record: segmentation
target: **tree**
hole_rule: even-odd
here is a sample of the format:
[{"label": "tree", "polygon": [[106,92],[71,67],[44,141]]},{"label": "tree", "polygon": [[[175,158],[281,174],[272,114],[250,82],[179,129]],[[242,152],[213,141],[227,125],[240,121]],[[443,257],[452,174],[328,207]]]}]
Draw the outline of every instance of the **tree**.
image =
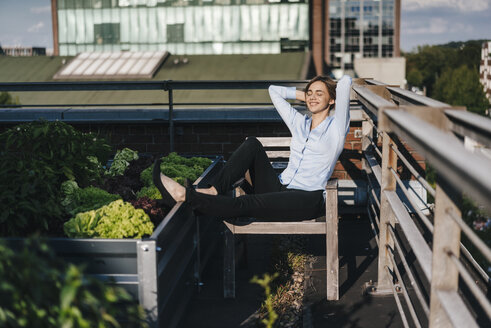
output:
[{"label": "tree", "polygon": [[436,46],[430,46],[427,45],[418,47],[417,53],[411,53],[405,54],[407,61],[407,72],[411,72],[415,69],[419,70],[422,75],[422,85],[417,85],[421,87],[425,86],[430,97],[432,96],[432,90],[436,80],[450,60],[454,55],[455,50],[453,49]]},{"label": "tree", "polygon": [[435,84],[433,97],[437,99],[452,105],[461,106],[466,106],[469,111],[484,115],[486,109],[490,106],[489,102],[485,96],[482,86],[479,81],[479,76],[477,71],[468,67],[467,65],[461,65],[460,67],[453,69],[448,67],[437,80]]},{"label": "tree", "polygon": [[415,68],[413,68],[407,75],[407,81],[409,85],[413,86],[422,87],[423,85],[423,75],[419,69]]}]

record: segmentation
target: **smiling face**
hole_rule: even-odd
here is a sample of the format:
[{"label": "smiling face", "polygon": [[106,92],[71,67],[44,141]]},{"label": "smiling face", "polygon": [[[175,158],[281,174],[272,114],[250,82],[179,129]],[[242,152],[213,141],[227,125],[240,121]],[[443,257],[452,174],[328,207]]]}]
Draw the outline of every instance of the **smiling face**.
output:
[{"label": "smiling face", "polygon": [[327,87],[325,83],[321,81],[314,81],[309,87],[305,95],[306,99],[306,103],[309,110],[314,114],[316,114],[328,109],[334,104],[335,100],[330,97]]}]

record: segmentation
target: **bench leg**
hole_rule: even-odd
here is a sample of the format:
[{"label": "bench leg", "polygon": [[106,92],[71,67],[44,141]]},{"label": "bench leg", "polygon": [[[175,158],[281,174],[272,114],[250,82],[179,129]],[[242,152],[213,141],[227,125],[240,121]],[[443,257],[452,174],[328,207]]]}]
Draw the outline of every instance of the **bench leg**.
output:
[{"label": "bench leg", "polygon": [[234,234],[227,228],[225,228],[224,239],[224,257],[223,278],[224,298],[235,298],[235,245]]},{"label": "bench leg", "polygon": [[326,279],[327,293],[326,291],[327,300],[339,300],[339,272],[338,237],[338,215],[337,192],[337,188],[335,189],[327,189],[326,200]]}]

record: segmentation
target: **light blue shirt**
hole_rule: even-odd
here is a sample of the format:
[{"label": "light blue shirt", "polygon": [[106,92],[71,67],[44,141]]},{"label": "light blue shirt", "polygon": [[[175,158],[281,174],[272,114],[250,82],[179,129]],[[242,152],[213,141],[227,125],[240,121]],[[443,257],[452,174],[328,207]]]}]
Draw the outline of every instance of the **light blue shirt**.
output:
[{"label": "light blue shirt", "polygon": [[292,134],[288,167],[280,174],[280,181],[290,189],[298,189],[307,191],[324,190],[328,180],[331,176],[338,158],[344,147],[345,139],[349,129],[350,114],[349,109],[349,101],[351,82],[351,78],[345,74],[337,83],[336,90],[335,113],[324,120],[314,129],[310,130],[312,119],[308,116],[300,113],[289,104],[285,99],[296,99],[296,87],[269,86],[269,93],[273,104]]}]

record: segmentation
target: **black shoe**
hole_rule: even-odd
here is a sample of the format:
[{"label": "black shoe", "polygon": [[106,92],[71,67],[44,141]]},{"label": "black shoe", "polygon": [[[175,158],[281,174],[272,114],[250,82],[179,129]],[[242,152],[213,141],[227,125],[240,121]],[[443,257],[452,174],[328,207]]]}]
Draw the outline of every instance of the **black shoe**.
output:
[{"label": "black shoe", "polygon": [[154,163],[153,172],[153,180],[154,184],[158,189],[162,196],[162,200],[166,205],[171,207],[171,208],[177,203],[174,199],[166,189],[162,183],[160,176],[160,169],[161,159],[157,159]]}]

